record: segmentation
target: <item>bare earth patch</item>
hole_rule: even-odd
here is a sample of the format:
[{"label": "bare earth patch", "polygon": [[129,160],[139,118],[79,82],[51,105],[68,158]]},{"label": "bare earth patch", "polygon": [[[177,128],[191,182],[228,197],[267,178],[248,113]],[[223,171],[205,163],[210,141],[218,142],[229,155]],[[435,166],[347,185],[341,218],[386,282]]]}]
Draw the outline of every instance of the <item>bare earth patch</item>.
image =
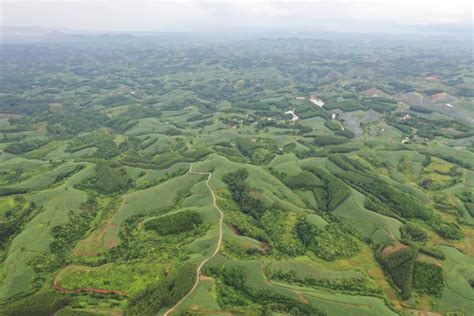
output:
[{"label": "bare earth patch", "polygon": [[397,242],[396,244],[392,246],[388,246],[383,249],[382,254],[385,256],[387,256],[393,253],[398,252],[398,251],[403,249],[407,247],[407,246],[401,243]]}]

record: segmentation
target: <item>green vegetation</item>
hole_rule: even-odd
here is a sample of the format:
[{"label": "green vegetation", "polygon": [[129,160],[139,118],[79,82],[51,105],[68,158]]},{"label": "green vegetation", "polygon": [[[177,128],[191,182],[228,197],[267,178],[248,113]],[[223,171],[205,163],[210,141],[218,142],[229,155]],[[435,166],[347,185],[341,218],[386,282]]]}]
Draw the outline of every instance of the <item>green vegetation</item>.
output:
[{"label": "green vegetation", "polygon": [[336,145],[342,144],[347,142],[347,139],[346,139],[342,137],[332,136],[328,136],[322,135],[320,136],[319,136],[314,139],[314,143],[319,146]]},{"label": "green vegetation", "polygon": [[422,229],[415,224],[409,222],[400,228],[401,232],[402,238],[406,240],[421,241],[426,241],[428,238],[428,234]]},{"label": "green vegetation", "polygon": [[24,198],[20,196],[14,196],[9,203],[9,208],[4,214],[4,219],[0,223],[0,250],[3,256],[4,251],[8,248],[8,243],[12,240],[14,236],[18,234],[24,226],[38,211],[37,207],[35,203],[28,204]]},{"label": "green vegetation", "polygon": [[96,166],[96,175],[86,180],[77,187],[86,189],[90,188],[95,190],[100,193],[105,194],[109,194],[122,192],[126,191],[129,187],[133,186],[133,180],[129,178],[129,177],[125,169],[119,165],[111,163],[100,161]]},{"label": "green vegetation", "polygon": [[[376,197],[394,213],[398,216],[408,219],[415,218],[426,221],[434,230],[444,238],[456,240],[462,239],[463,234],[458,225],[454,223],[446,223],[430,208],[424,205],[422,201],[413,196],[407,194],[396,187],[368,172],[363,172],[364,168],[360,163],[343,156],[330,156],[329,159],[345,171],[339,174],[341,178],[358,188]],[[372,207],[369,203],[368,207]],[[372,208],[378,209],[376,206]]]},{"label": "green vegetation", "polygon": [[293,189],[297,189],[310,190],[318,204],[318,208],[323,211],[332,211],[338,206],[349,196],[350,192],[349,188],[341,181],[332,175],[319,168],[307,166],[303,168],[304,171],[294,176],[288,176],[285,174],[278,174],[281,180],[289,187]]},{"label": "green vegetation", "polygon": [[125,311],[125,315],[155,315],[164,307],[171,307],[183,296],[190,290],[195,280],[195,267],[190,264],[186,264],[173,267],[169,273],[162,276],[158,282],[147,287],[135,296],[131,298]]},{"label": "green vegetation", "polygon": [[25,142],[16,143],[12,143],[6,146],[4,150],[8,153],[15,154],[21,154],[29,152],[38,148],[47,143],[45,142],[47,141],[36,140],[35,141]]},{"label": "green vegetation", "polygon": [[[171,314],[326,315],[382,316],[410,313],[466,314],[473,310],[474,167],[471,47],[455,38],[441,48],[432,38],[391,36],[379,37],[319,34],[306,37],[238,38],[202,38],[179,34],[69,36],[37,36],[34,43],[2,43],[0,58],[0,315],[160,315],[189,293]],[[198,275],[197,287],[189,294]]]},{"label": "green vegetation", "polygon": [[240,169],[234,173],[226,174],[223,180],[228,186],[230,191],[232,195],[233,200],[238,203],[240,208],[243,213],[248,214],[256,218],[260,218],[262,216],[266,209],[262,201],[259,199],[251,195],[251,189],[244,182],[248,176],[248,171],[245,169]]},{"label": "green vegetation", "polygon": [[[377,257],[385,271],[390,277],[395,286],[399,289],[401,298],[405,300],[410,298],[412,289],[415,260],[418,253],[418,249],[414,247],[408,247],[387,255],[378,254]],[[423,278],[421,275],[419,279]],[[418,285],[421,287],[424,285]]]},{"label": "green vegetation", "polygon": [[443,272],[442,268],[436,265],[422,262],[415,262],[413,274],[413,288],[420,293],[424,293],[432,295],[437,298],[441,297],[443,291],[444,285],[444,279]]},{"label": "green vegetation", "polygon": [[359,277],[338,279],[325,278],[303,277],[298,276],[295,270],[290,270],[289,272],[285,272],[276,270],[271,272],[269,276],[272,280],[282,281],[291,284],[297,284],[301,286],[307,286],[317,288],[326,288],[340,291],[346,293],[373,296],[382,296],[382,290],[379,288],[374,288],[368,283],[367,279]]},{"label": "green vegetation", "polygon": [[341,258],[350,257],[358,252],[359,248],[355,240],[346,230],[342,225],[330,224],[323,228],[319,228],[304,221],[300,221],[296,227],[298,235],[305,247],[311,251],[317,256],[326,260],[331,261]]},{"label": "green vegetation", "polygon": [[32,258],[29,263],[37,272],[52,272],[69,263],[72,259],[70,253],[70,251],[77,241],[84,237],[84,235],[88,230],[90,224],[95,217],[98,210],[97,199],[92,195],[87,201],[81,204],[81,213],[70,212],[68,215],[70,220],[65,224],[59,225],[52,227],[50,235],[51,233],[53,240],[49,245],[49,251],[43,253]]},{"label": "green vegetation", "polygon": [[312,306],[284,296],[280,294],[273,293],[265,290],[257,290],[247,286],[247,280],[248,276],[243,269],[236,268],[228,268],[224,266],[213,266],[206,271],[217,279],[217,289],[219,296],[218,302],[222,307],[231,309],[236,312],[250,311],[252,310],[263,314],[276,312],[305,315],[324,315],[326,314]]},{"label": "green vegetation", "polygon": [[41,316],[45,316],[53,314],[64,306],[70,303],[73,299],[62,294],[56,293],[42,293],[19,299],[10,303],[0,305],[0,311],[2,315],[9,316],[36,315]]},{"label": "green vegetation", "polygon": [[186,210],[175,214],[153,219],[145,222],[144,228],[155,231],[161,235],[170,235],[189,231],[203,223],[199,213],[194,211]]},{"label": "green vegetation", "polygon": [[267,234],[272,242],[271,245],[286,254],[293,256],[304,254],[304,249],[301,243],[297,237],[296,227],[297,223],[297,215],[292,212],[287,213],[279,209],[267,211],[261,219],[259,223],[262,228]]}]

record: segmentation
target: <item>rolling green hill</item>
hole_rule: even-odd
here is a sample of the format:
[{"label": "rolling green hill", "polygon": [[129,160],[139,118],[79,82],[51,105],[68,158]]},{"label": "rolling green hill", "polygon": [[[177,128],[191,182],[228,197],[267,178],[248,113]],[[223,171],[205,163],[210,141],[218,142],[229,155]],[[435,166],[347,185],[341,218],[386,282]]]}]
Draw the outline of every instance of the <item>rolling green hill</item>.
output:
[{"label": "rolling green hill", "polygon": [[441,50],[431,39],[401,41],[395,37],[379,42],[353,38],[328,40],[291,38],[250,40],[206,41],[191,38],[133,37],[79,37],[52,46],[45,43],[4,44],[0,49],[0,315],[384,315],[472,315],[474,306],[474,101],[472,94],[471,53],[467,44],[455,42]]}]

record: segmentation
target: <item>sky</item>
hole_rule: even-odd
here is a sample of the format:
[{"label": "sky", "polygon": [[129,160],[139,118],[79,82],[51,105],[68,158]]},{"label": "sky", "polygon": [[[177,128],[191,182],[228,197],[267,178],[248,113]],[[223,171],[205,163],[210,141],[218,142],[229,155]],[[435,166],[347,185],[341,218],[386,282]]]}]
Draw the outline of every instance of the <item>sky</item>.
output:
[{"label": "sky", "polygon": [[152,0],[49,0],[0,0],[0,26],[34,26],[70,29],[84,31],[115,32],[196,31],[213,31],[263,29],[279,29],[320,31],[381,32],[385,31],[392,32],[414,29],[436,28],[472,30],[473,7],[470,0],[301,0],[297,1],[285,0],[264,1],[260,0],[221,0],[217,1],[197,0],[176,0],[172,1]]}]

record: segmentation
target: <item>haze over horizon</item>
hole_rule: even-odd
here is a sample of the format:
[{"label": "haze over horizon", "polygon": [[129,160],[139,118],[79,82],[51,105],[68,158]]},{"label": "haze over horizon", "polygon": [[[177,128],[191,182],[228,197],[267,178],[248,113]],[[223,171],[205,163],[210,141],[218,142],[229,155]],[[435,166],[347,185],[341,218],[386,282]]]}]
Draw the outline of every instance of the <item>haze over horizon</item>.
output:
[{"label": "haze over horizon", "polygon": [[99,32],[200,32],[262,30],[313,31],[332,32],[367,32],[412,33],[427,32],[431,33],[472,32],[472,5],[470,1],[462,0],[445,1],[411,0],[339,0],[335,1],[321,0],[310,0],[294,2],[286,0],[272,1],[231,0],[211,1],[190,0],[166,1],[131,1],[127,0],[111,1],[97,1],[93,0],[79,1],[70,0],[42,1],[4,0],[0,6],[2,29],[11,26],[20,27],[31,26],[56,29],[60,28],[86,32],[94,31]]}]

